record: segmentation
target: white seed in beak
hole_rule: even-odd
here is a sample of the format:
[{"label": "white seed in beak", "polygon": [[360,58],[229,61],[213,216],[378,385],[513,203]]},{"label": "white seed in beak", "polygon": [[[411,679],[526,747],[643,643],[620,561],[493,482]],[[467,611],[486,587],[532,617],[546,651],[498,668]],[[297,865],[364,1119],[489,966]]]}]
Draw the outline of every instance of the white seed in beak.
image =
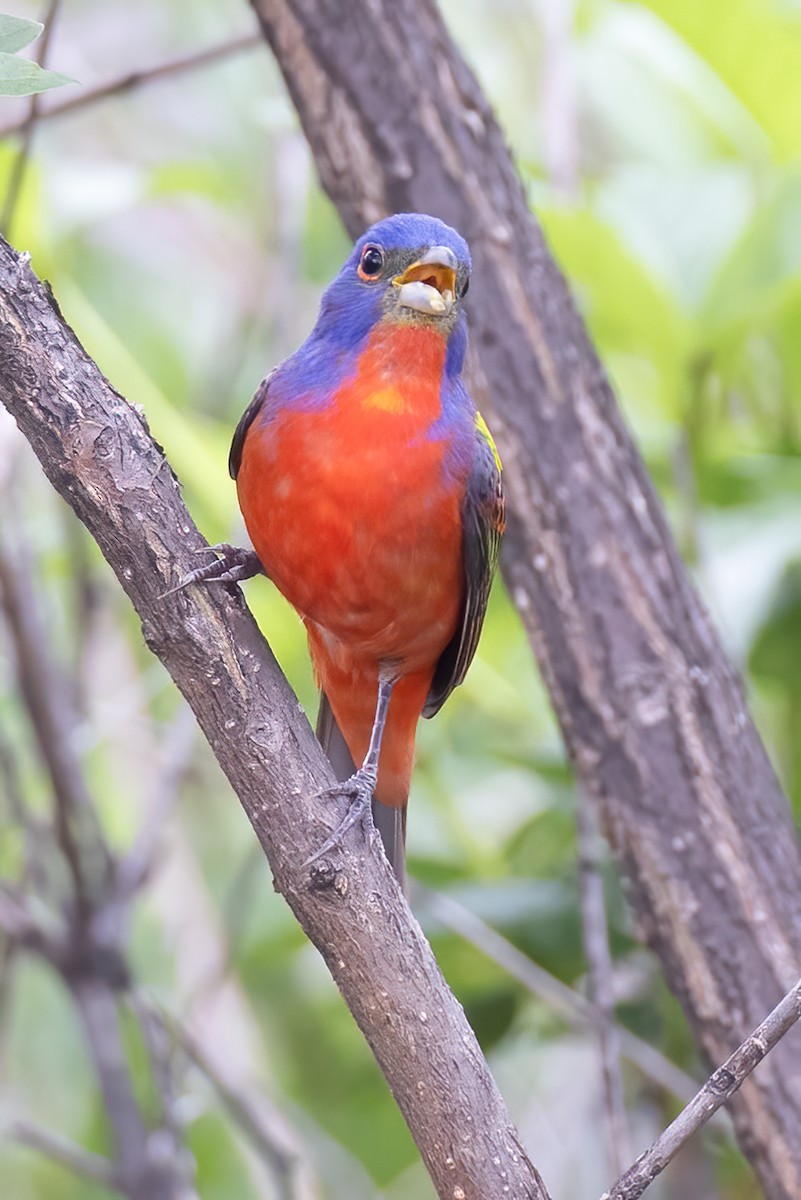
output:
[{"label": "white seed in beak", "polygon": [[448,290],[441,294],[437,289],[420,281],[414,281],[400,285],[398,297],[398,305],[423,313],[433,315],[444,315],[451,311],[453,304],[453,294]]}]

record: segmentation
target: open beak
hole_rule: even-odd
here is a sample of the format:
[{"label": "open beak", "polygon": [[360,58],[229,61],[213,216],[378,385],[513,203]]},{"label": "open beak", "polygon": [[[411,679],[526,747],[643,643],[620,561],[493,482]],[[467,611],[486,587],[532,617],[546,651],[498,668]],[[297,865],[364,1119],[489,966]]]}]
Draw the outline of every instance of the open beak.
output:
[{"label": "open beak", "polygon": [[445,246],[433,246],[419,260],[409,266],[402,274],[395,277],[392,282],[399,289],[398,298],[399,305],[428,315],[443,316],[449,314],[454,304],[457,267],[457,260],[452,250]]}]

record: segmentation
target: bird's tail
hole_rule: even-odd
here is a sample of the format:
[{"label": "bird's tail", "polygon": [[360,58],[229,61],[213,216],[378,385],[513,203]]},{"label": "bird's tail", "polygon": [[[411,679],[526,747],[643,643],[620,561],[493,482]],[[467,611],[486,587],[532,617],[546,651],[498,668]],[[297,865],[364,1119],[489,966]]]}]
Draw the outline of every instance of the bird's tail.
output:
[{"label": "bird's tail", "polygon": [[[387,857],[404,891],[406,886],[405,850],[406,806],[390,807],[381,803],[374,796],[372,803],[373,822],[381,837]],[[355,765],[344,738],[338,726],[325,692],[321,690],[316,729],[317,736],[338,780],[343,782],[355,772]]]}]

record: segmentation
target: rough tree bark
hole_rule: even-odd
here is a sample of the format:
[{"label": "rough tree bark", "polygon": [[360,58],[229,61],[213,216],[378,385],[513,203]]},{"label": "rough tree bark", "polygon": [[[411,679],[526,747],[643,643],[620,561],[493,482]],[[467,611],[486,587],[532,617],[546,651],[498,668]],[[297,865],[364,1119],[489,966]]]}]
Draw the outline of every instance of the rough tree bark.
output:
[{"label": "rough tree bark", "polygon": [[[251,0],[294,100],[324,185],[352,236],[389,211],[429,210],[456,226],[470,240],[475,266],[470,315],[475,358],[474,394],[491,411],[505,463],[512,515],[504,560],[506,580],[525,622],[578,774],[600,803],[604,823],[629,884],[632,904],[703,1049],[713,1062],[724,1059],[794,982],[801,962],[801,857],[784,798],[750,717],[740,685],[679,559],[658,500],[558,270],[550,258],[487,100],[447,34],[433,0],[378,0],[355,7],[347,0]],[[781,1053],[731,1102],[738,1136],[771,1199],[794,1200],[801,1196],[801,1038],[796,1030],[784,1042]]]},{"label": "rough tree bark", "polygon": [[164,591],[198,563],[191,552],[205,545],[184,506],[176,480],[141,416],[112,389],[80,344],[25,261],[0,238],[0,397],[32,445],[50,480],[91,532],[141,617],[144,637],[184,693],[263,845],[279,889],[323,957],[384,1072],[441,1197],[451,1200],[548,1200],[547,1192],[523,1150],[462,1009],[449,990],[383,856],[368,846],[361,831],[353,829],[339,849],[308,868],[302,864],[344,817],[345,809],[316,794],[334,779],[310,727],[237,589],[209,588],[163,597]]}]

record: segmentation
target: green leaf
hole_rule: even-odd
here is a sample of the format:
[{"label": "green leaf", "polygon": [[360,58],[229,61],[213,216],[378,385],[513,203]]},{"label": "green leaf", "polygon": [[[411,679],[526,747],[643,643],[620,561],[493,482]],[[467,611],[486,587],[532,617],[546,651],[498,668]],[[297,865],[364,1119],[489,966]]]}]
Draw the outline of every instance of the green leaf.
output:
[{"label": "green leaf", "polygon": [[0,52],[7,53],[13,53],[28,45],[40,35],[44,27],[40,22],[29,20],[6,14],[0,14]]},{"label": "green leaf", "polygon": [[699,54],[741,104],[747,108],[771,141],[774,153],[781,161],[797,160],[801,155],[801,130],[797,116],[801,102],[801,15],[796,4],[766,3],[761,0],[729,0],[724,7],[718,4],[700,4],[695,0],[645,0],[645,4],[675,30],[683,40]]},{"label": "green leaf", "polygon": [[75,82],[75,80],[60,74],[45,70],[29,60],[18,58],[6,52],[0,52],[0,95],[11,96],[23,96],[41,92],[62,85]]}]

